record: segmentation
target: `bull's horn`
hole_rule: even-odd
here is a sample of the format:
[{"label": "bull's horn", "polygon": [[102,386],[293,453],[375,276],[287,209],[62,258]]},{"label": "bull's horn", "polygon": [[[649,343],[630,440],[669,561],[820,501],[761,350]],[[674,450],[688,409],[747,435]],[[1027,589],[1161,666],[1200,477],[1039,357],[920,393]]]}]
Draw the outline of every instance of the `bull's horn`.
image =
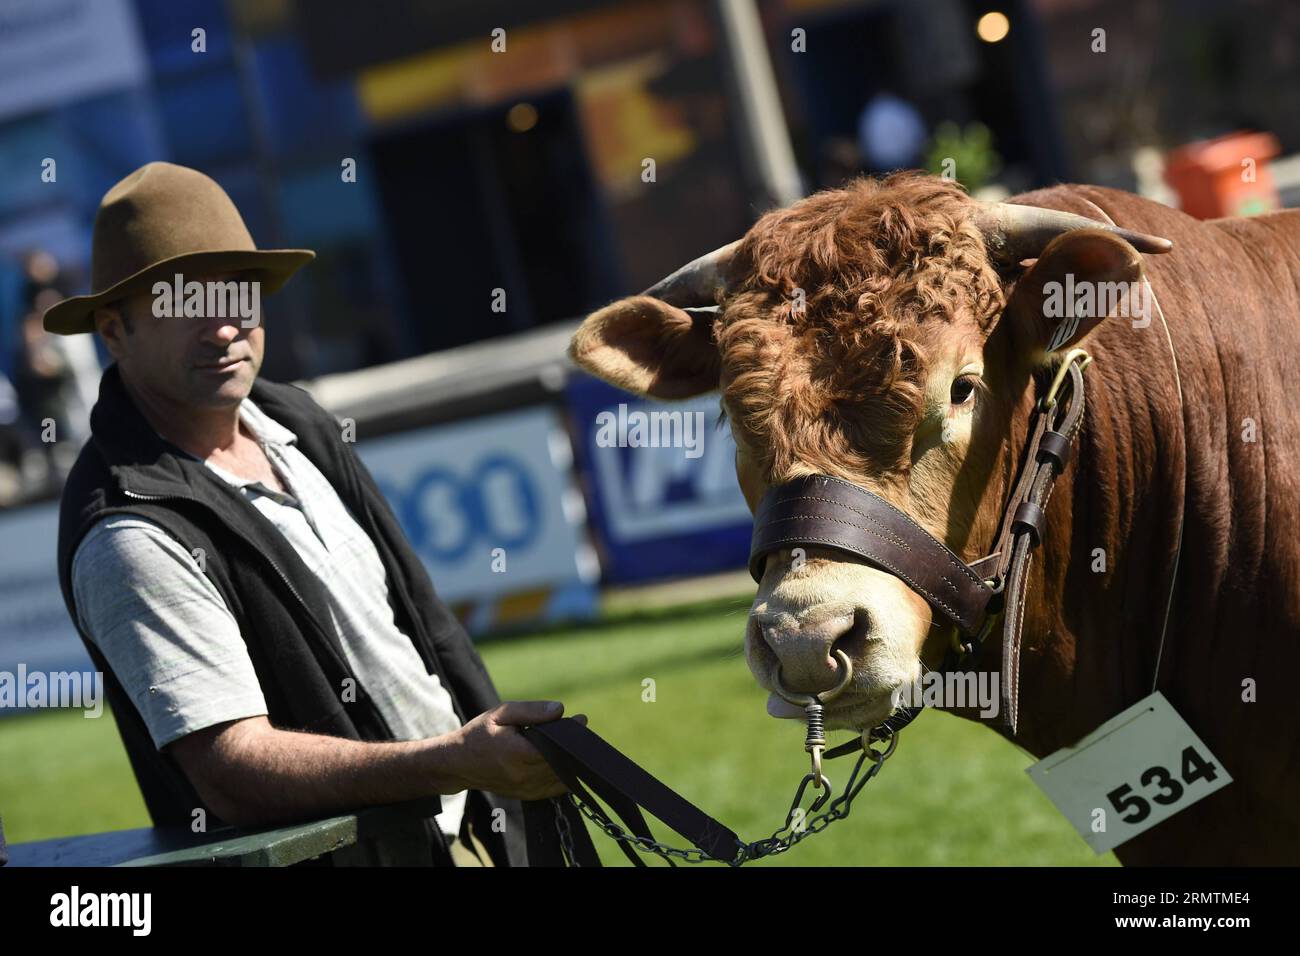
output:
[{"label": "bull's horn", "polygon": [[1167,239],[1124,229],[1068,212],[1006,203],[981,203],[975,214],[975,222],[983,235],[991,257],[1003,265],[1013,265],[1026,258],[1036,258],[1053,238],[1065,232],[1084,228],[1105,230],[1121,237],[1141,253],[1166,253],[1172,250],[1172,242]]},{"label": "bull's horn", "polygon": [[726,267],[730,262],[741,240],[736,240],[692,261],[650,287],[642,294],[682,308],[696,308],[717,305],[717,292],[727,287]]}]

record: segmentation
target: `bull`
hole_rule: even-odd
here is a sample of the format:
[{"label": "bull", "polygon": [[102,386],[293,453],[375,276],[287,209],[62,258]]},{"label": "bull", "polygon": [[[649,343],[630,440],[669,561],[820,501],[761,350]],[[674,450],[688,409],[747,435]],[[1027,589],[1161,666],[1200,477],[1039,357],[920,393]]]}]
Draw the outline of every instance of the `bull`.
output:
[{"label": "bull", "polygon": [[[990,724],[1037,758],[1072,743],[1158,687],[1222,763],[1235,781],[1116,849],[1124,865],[1300,863],[1300,695],[1288,685],[1300,666],[1300,402],[1292,390],[1300,379],[1300,211],[1204,222],[1121,190],[1066,184],[983,205],[940,178],[902,172],[881,180],[861,179],[762,216],[743,238],[687,266],[641,295],[618,300],[587,317],[573,336],[568,355],[584,370],[635,395],[674,401],[716,390],[735,441],[738,484],[752,512],[771,487],[805,475],[833,475],[885,499],[968,562],[991,551],[1039,389],[1065,351],[1082,345],[1094,358],[1077,446],[1047,503],[1041,541],[1027,575],[1016,728],[965,707],[959,715]],[[778,672],[787,689],[816,694],[837,684],[844,655],[852,664],[850,685],[827,707],[827,727],[861,731],[891,718],[902,689],[941,664],[951,636],[927,600],[890,572],[833,547],[780,548],[766,556],[745,632],[745,658],[774,716],[792,716],[773,683]],[[1098,290],[1092,305],[1064,324],[1049,306],[1068,287]],[[1138,295],[1150,288],[1153,310]]]}]

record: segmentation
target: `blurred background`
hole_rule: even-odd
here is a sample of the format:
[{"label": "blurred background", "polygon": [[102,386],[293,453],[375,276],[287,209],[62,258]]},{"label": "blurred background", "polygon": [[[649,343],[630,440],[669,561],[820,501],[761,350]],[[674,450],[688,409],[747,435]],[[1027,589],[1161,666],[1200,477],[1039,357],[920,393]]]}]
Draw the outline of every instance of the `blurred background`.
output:
[{"label": "blurred background", "polygon": [[[0,0],[0,671],[89,667],[62,603],[54,563],[58,492],[87,431],[104,356],[92,336],[56,337],[41,331],[40,313],[58,298],[88,291],[90,232],[101,194],[138,165],[161,159],[202,169],[228,190],[260,247],[312,247],[319,257],[270,302],[264,376],[303,383],[328,409],[357,421],[358,450],[383,486],[441,594],[484,647],[504,696],[560,696],[584,701],[596,727],[707,807],[730,806],[738,829],[762,829],[784,810],[801,755],[794,729],[784,725],[768,814],[743,798],[777,738],[739,653],[752,582],[743,572],[751,527],[714,395],[672,406],[709,423],[702,450],[602,447],[595,426],[602,411],[653,407],[573,371],[562,353],[581,315],[742,234],[763,211],[857,175],[918,167],[955,177],[977,196],[996,199],[1061,180],[1134,190],[1204,218],[1300,205],[1300,7],[1286,0],[754,0],[310,0]],[[0,810],[11,841],[148,823],[110,722],[50,713],[0,720]],[[996,862],[1087,862],[1092,856],[1031,785],[1017,774],[984,790],[990,806],[1032,822],[1040,843],[976,835],[937,851],[897,822],[900,843],[802,862]],[[957,781],[999,761],[1014,770],[1028,759],[993,735],[936,714],[908,734],[936,738],[909,773],[929,789],[904,790],[893,810],[921,821]],[[702,696],[733,726],[731,773],[691,721]],[[646,709],[639,685],[662,670],[683,682]],[[961,754],[960,772],[924,774]]]}]

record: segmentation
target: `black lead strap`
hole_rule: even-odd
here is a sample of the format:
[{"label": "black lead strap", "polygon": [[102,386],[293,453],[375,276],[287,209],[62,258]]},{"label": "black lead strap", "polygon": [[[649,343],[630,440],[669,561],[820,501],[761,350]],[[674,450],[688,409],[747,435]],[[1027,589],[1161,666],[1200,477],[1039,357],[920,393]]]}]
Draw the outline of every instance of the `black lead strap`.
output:
[{"label": "black lead strap", "polygon": [[[655,842],[641,812],[642,808],[688,841],[710,858],[732,864],[743,844],[734,832],[699,809],[631,760],[586,726],[567,717],[559,720],[523,728],[524,735],[543,755],[559,777],[604,823],[609,821],[584,788],[584,784],[618,815],[628,829],[650,849]],[[629,845],[620,841],[620,846],[635,865],[646,865]]]}]

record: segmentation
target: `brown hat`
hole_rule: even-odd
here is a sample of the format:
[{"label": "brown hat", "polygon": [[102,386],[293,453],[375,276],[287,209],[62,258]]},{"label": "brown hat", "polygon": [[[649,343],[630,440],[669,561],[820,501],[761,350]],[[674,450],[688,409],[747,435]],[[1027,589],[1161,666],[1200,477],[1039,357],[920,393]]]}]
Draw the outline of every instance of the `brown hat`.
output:
[{"label": "brown hat", "polygon": [[276,292],[298,268],[315,258],[313,250],[258,250],[232,200],[215,181],[194,169],[157,161],[135,170],[111,188],[102,199],[94,224],[92,250],[92,294],[63,299],[44,312],[44,328],[51,333],[70,334],[94,331],[93,312],[108,303],[150,288],[153,281],[176,273],[213,274],[254,270],[261,272],[262,294]]}]

